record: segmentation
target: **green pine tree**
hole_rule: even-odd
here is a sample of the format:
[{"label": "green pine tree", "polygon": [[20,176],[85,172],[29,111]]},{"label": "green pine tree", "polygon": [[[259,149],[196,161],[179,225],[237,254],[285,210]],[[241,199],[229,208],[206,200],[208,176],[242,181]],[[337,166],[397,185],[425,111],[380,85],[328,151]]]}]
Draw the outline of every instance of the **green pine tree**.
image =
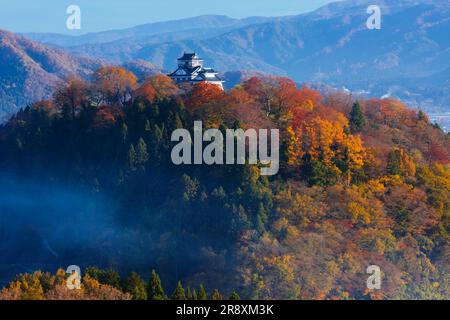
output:
[{"label": "green pine tree", "polygon": [[171,298],[174,300],[186,300],[185,290],[184,289],[182,285],[181,281],[179,281],[176,288],[175,289],[174,293],[173,293]]},{"label": "green pine tree", "polygon": [[350,130],[352,134],[358,133],[362,131],[366,124],[366,119],[359,102],[357,102],[353,104],[352,109],[350,115]]},{"label": "green pine tree", "polygon": [[398,150],[393,150],[389,152],[388,156],[387,169],[387,173],[390,175],[400,175],[401,173],[401,163],[400,154]]},{"label": "green pine tree", "polygon": [[256,223],[256,230],[261,234],[262,234],[266,231],[265,226],[267,222],[267,214],[265,209],[262,203],[261,202],[258,211]]},{"label": "green pine tree", "polygon": [[199,287],[198,293],[197,295],[197,299],[200,300],[207,300],[207,295],[205,290],[202,284]]},{"label": "green pine tree", "polygon": [[236,301],[236,300],[240,300],[240,298],[239,294],[234,291],[233,291],[231,295],[229,300]]},{"label": "green pine tree", "polygon": [[124,123],[123,123],[120,131],[121,135],[121,139],[124,144],[127,141],[128,137],[128,128],[126,124]]},{"label": "green pine tree", "polygon": [[136,164],[144,166],[147,161],[148,161],[149,157],[147,150],[147,146],[143,138],[140,138],[138,141],[136,149]]},{"label": "green pine tree", "polygon": [[135,272],[131,272],[131,273],[128,278],[126,278],[124,282],[123,287],[124,290],[132,295],[133,300],[147,300],[147,293],[145,281]]},{"label": "green pine tree", "polygon": [[121,279],[119,274],[117,271],[110,269],[105,270],[97,267],[90,267],[86,268],[85,273],[87,275],[91,278],[96,280],[100,283],[105,285],[109,285],[116,288],[121,289]]},{"label": "green pine tree", "polygon": [[149,282],[147,286],[147,299],[150,300],[166,300],[167,298],[164,292],[164,290],[162,286],[160,278],[157,273],[153,269],[151,275]]},{"label": "green pine tree", "polygon": [[186,299],[191,300],[192,300],[192,293],[190,288],[189,285],[186,289],[186,293],[185,296],[186,294]]},{"label": "green pine tree", "polygon": [[418,120],[420,121],[427,120],[427,116],[425,114],[422,110],[419,110],[418,113]]},{"label": "green pine tree", "polygon": [[133,144],[131,144],[128,151],[127,158],[127,163],[128,167],[130,170],[134,170],[136,169],[137,159],[137,154],[136,152]]},{"label": "green pine tree", "polygon": [[146,120],[145,123],[144,127],[144,131],[149,132],[151,132],[152,128],[152,127],[149,120]]},{"label": "green pine tree", "polygon": [[221,295],[218,290],[219,289],[214,289],[210,297],[210,300],[223,300]]}]

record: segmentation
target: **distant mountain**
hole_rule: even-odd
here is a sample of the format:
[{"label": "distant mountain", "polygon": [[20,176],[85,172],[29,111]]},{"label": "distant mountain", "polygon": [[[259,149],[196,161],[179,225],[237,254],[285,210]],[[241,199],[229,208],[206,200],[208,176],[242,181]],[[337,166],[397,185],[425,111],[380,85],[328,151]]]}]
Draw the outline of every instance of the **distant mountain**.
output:
[{"label": "distant mountain", "polygon": [[0,30],[0,122],[17,110],[18,107],[22,107],[29,103],[50,97],[56,84],[70,75],[77,75],[81,77],[87,77],[96,68],[101,64],[97,61],[85,58],[75,57],[63,51],[51,48],[12,33]]},{"label": "distant mountain", "polygon": [[179,40],[188,38],[209,36],[254,24],[266,22],[277,18],[257,17],[250,17],[242,19],[235,19],[221,15],[204,15],[196,17],[176,20],[150,23],[120,30],[113,30],[88,34],[79,36],[75,36],[46,33],[25,33],[24,35],[36,41],[46,44],[64,47],[70,47],[91,44],[95,45],[114,42],[121,40],[134,42],[139,41],[156,43],[156,42],[172,40]]}]

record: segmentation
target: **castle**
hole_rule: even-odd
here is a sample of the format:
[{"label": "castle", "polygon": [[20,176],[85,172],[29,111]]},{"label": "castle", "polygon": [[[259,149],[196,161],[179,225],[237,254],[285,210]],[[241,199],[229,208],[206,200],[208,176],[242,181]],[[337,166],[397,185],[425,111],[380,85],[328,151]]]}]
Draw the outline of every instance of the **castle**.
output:
[{"label": "castle", "polygon": [[182,57],[178,59],[178,68],[167,76],[171,77],[176,83],[189,83],[193,84],[201,82],[205,82],[214,84],[218,86],[223,90],[223,82],[224,82],[212,68],[207,68],[203,67],[203,60],[195,53],[187,53],[185,52]]}]

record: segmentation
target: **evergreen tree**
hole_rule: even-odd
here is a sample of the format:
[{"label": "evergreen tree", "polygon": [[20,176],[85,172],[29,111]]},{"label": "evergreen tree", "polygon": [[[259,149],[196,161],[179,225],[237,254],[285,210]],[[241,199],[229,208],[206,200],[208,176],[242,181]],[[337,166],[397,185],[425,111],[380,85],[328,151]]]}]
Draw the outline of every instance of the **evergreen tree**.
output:
[{"label": "evergreen tree", "polygon": [[127,279],[126,278],[123,285],[123,289],[127,292],[131,294],[133,298],[133,300],[147,300],[147,294],[146,285],[143,279],[135,272],[131,272],[131,273]]},{"label": "evergreen tree", "polygon": [[149,132],[151,132],[152,128],[152,127],[149,120],[147,118],[146,122],[145,120],[144,131]]},{"label": "evergreen tree", "polygon": [[137,154],[136,152],[133,144],[131,144],[128,151],[127,158],[127,165],[130,170],[134,170],[136,169],[137,159]]},{"label": "evergreen tree", "polygon": [[136,164],[144,166],[147,161],[148,161],[149,157],[147,150],[147,146],[143,138],[138,139],[138,143],[136,149]]},{"label": "evergreen tree", "polygon": [[116,288],[121,289],[121,279],[119,273],[116,271],[111,269],[105,270],[103,270],[97,267],[90,267],[85,270],[85,274],[90,276],[91,278],[96,280],[100,283],[102,284],[109,285]]},{"label": "evergreen tree", "polygon": [[153,269],[151,275],[149,282],[147,286],[147,299],[150,300],[164,300],[167,298],[164,292],[164,290],[162,286],[160,278],[157,273]]},{"label": "evergreen tree", "polygon": [[150,149],[151,155],[152,160],[161,163],[161,159],[163,158],[164,151],[160,150],[163,148],[164,131],[159,126],[155,124],[152,131],[151,132],[149,141],[150,145]]},{"label": "evergreen tree", "polygon": [[210,300],[223,300],[221,295],[218,290],[219,289],[214,289],[210,297]]},{"label": "evergreen tree", "polygon": [[189,285],[186,289],[186,299],[191,300],[192,300],[192,293],[190,288]]},{"label": "evergreen tree", "polygon": [[181,281],[179,281],[175,290],[171,298],[174,300],[186,300],[185,290],[184,289],[182,285]]},{"label": "evergreen tree", "polygon": [[424,120],[427,120],[427,118],[425,114],[422,110],[419,110],[418,113],[418,120],[420,121]]},{"label": "evergreen tree", "polygon": [[323,162],[317,160],[313,160],[308,156],[303,158],[303,163],[301,167],[301,171],[304,178],[311,186],[316,185],[322,186],[326,186],[335,185],[337,182],[341,173],[338,169],[334,167],[330,167],[326,166]]},{"label": "evergreen tree", "polygon": [[400,175],[401,173],[400,154],[398,150],[393,150],[388,153],[387,173],[390,175]]},{"label": "evergreen tree", "polygon": [[267,222],[267,214],[263,204],[261,203],[260,203],[258,211],[256,223],[256,227],[257,231],[261,234],[265,232],[266,231],[265,226]]},{"label": "evergreen tree", "polygon": [[124,123],[123,123],[120,131],[121,135],[121,139],[124,144],[127,141],[128,137],[128,126]]},{"label": "evergreen tree", "polygon": [[197,299],[200,300],[207,300],[207,295],[205,290],[202,284],[199,287],[198,293],[197,295]]},{"label": "evergreen tree", "polygon": [[352,134],[358,133],[362,131],[366,124],[366,119],[359,102],[357,102],[353,104],[352,110],[350,114],[350,130]]},{"label": "evergreen tree", "polygon": [[236,301],[236,300],[240,300],[240,298],[239,294],[234,291],[233,291],[231,295],[229,300]]}]

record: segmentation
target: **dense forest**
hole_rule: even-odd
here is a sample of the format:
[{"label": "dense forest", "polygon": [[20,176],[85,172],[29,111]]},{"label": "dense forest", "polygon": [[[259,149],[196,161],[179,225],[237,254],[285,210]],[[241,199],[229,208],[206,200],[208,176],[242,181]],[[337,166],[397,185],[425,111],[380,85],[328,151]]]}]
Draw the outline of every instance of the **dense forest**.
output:
[{"label": "dense forest", "polygon": [[[146,283],[150,270],[156,270],[167,287],[181,291],[181,282],[189,288],[219,288],[207,294],[218,298],[239,297],[254,299],[450,299],[449,275],[450,189],[450,138],[422,112],[410,109],[395,99],[356,99],[344,92],[321,93],[306,87],[299,88],[291,79],[276,77],[253,77],[225,92],[213,85],[202,83],[189,87],[176,85],[165,75],[153,76],[140,83],[131,72],[119,67],[103,67],[97,71],[89,82],[74,78],[58,88],[52,100],[38,102],[20,111],[0,128],[0,173],[9,179],[39,186],[40,191],[48,188],[80,190],[86,197],[78,199],[82,206],[73,206],[56,213],[52,228],[58,228],[68,216],[75,216],[82,210],[87,217],[101,212],[115,227],[98,229],[88,247],[78,246],[76,257],[79,265],[87,267],[91,261],[103,268],[114,268],[117,272],[93,268],[86,269],[82,292],[72,298],[147,299],[150,285]],[[171,133],[178,128],[192,129],[196,120],[202,120],[204,129],[213,128],[276,128],[280,129],[280,172],[274,176],[261,176],[258,165],[174,165],[171,160]],[[1,292],[0,298],[67,298],[67,293],[58,292],[66,277],[61,270],[54,275],[44,272],[17,275]],[[382,290],[368,290],[366,268],[374,264],[380,266],[382,273]],[[35,219],[47,214],[41,207],[27,207]],[[103,247],[108,240],[112,243],[107,253],[94,255],[96,244]],[[19,214],[12,208],[0,214],[16,218]],[[3,219],[0,236],[9,223]],[[108,209],[95,203],[99,199],[107,204]],[[156,281],[154,273],[148,282]]]}]

